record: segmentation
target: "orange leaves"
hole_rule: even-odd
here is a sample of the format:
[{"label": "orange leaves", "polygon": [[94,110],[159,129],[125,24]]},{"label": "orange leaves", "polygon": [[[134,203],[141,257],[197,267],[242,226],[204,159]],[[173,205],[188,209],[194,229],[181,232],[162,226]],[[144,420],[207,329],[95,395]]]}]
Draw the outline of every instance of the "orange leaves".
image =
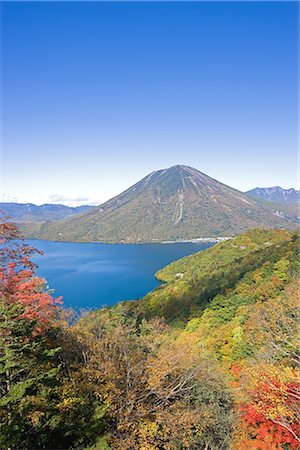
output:
[{"label": "orange leaves", "polygon": [[19,237],[19,233],[16,227],[11,223],[6,220],[5,219],[0,223],[0,245],[4,244],[13,239],[15,239]]},{"label": "orange leaves", "polygon": [[246,396],[246,400],[240,401],[237,408],[240,412],[240,421],[238,430],[235,439],[236,443],[234,449],[241,450],[245,448],[266,450],[273,449],[282,449],[284,444],[289,444],[291,449],[298,449],[300,440],[299,435],[300,429],[298,423],[298,418],[300,406],[300,387],[297,383],[297,374],[296,370],[289,367],[279,367],[269,364],[264,364],[246,368],[244,374],[240,374],[239,369],[232,372],[237,374],[238,383]]},{"label": "orange leaves", "polygon": [[197,335],[190,333],[172,331],[161,320],[155,319],[138,325],[135,320],[125,319],[120,305],[119,315],[113,309],[93,313],[74,326],[73,330],[82,341],[84,352],[85,365],[80,369],[83,383],[89,382],[92,390],[105,403],[107,416],[115,424],[111,437],[111,446],[116,450],[136,449],[153,450],[163,449],[167,450],[203,448],[214,440],[214,448],[221,448],[224,441],[228,442],[231,423],[231,397],[223,382],[224,375],[219,372],[216,362],[212,361],[199,347]]},{"label": "orange leaves", "polygon": [[251,315],[245,325],[245,333],[249,341],[259,349],[261,355],[273,356],[282,361],[284,360],[287,364],[300,364],[298,349],[299,347],[299,334],[297,330],[299,326],[298,322],[299,306],[299,285],[297,279],[287,286],[280,296],[267,302],[260,302],[251,308]]},{"label": "orange leaves", "polygon": [[23,314],[21,314],[20,318],[25,319],[34,320],[38,322],[38,329],[41,330],[47,326],[55,316],[55,306],[61,302],[61,298],[55,299],[48,293],[43,291],[44,287],[44,281],[36,276],[35,278],[31,278],[20,284],[16,293],[16,301],[23,306],[24,310]]},{"label": "orange leaves", "polygon": [[[241,414],[241,430],[236,435],[234,449],[237,450],[251,449],[256,450],[275,450],[284,449],[283,444],[289,444],[291,450],[298,450],[299,446],[299,442],[293,435],[293,434],[282,425],[274,422],[266,418],[263,413],[258,412],[252,404],[246,404],[240,408]],[[296,424],[293,427],[296,432]]]},{"label": "orange leaves", "polygon": [[[300,448],[300,428],[298,423],[300,414],[300,396],[299,373],[296,368],[299,360],[297,332],[298,320],[297,311],[299,307],[299,289],[298,280],[294,279],[285,289],[280,296],[256,303],[248,308],[248,319],[244,325],[245,337],[255,350],[255,359],[240,361],[238,365],[233,365],[231,371],[233,379],[232,386],[235,391],[237,409],[240,413],[240,419],[235,433],[234,450],[254,449],[259,450],[276,450],[288,448],[294,450]],[[287,264],[282,259],[276,267],[277,271],[286,271]],[[276,273],[272,278],[274,285],[283,283]]]},{"label": "orange leaves", "polygon": [[45,291],[45,281],[38,277],[34,277],[32,271],[25,270],[23,271],[14,271],[11,266],[5,274],[2,271],[0,291],[1,296],[8,305],[17,304],[22,308],[23,312],[20,316],[20,319],[24,319],[33,320],[37,322],[36,330],[43,330],[49,325],[56,315],[56,305],[61,303],[61,298],[55,299],[51,296],[51,294]]},{"label": "orange leaves", "polygon": [[32,320],[36,322],[35,332],[40,332],[49,327],[56,315],[56,309],[57,305],[62,303],[61,298],[54,299],[50,293],[45,290],[45,281],[34,275],[34,270],[35,266],[29,257],[38,250],[26,245],[18,239],[18,232],[14,225],[7,223],[0,223],[0,230],[0,295],[3,301],[8,305],[16,304],[21,307],[22,312],[18,319],[27,320]]},{"label": "orange leaves", "polygon": [[297,413],[300,406],[300,395],[291,395],[292,391],[299,393],[300,387],[297,382],[299,374],[297,370],[289,367],[276,367],[272,365],[261,369],[258,368],[256,374],[251,374],[254,378],[252,395],[253,403],[257,411],[263,413],[267,418],[275,421],[282,420],[287,423],[292,423],[297,422]]}]

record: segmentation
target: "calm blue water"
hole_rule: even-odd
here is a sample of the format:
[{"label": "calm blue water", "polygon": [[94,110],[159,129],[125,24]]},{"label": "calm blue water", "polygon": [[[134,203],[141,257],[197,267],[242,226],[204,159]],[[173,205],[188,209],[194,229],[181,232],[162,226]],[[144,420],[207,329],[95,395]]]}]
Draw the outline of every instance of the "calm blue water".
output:
[{"label": "calm blue water", "polygon": [[34,260],[39,266],[37,271],[38,275],[46,279],[50,288],[55,290],[55,296],[63,296],[65,305],[77,308],[98,308],[116,303],[122,300],[130,300],[140,298],[160,284],[154,277],[155,272],[169,263],[184,256],[206,249],[213,245],[204,243],[148,244],[135,245],[127,244],[71,243],[50,242],[34,240],[28,242],[33,246],[44,251],[44,256],[35,256]]}]

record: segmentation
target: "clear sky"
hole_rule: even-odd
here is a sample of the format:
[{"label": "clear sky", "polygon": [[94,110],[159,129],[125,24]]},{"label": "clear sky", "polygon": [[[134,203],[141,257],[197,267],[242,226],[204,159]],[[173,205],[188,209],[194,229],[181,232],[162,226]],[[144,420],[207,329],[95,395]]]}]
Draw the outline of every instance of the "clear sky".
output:
[{"label": "clear sky", "polygon": [[3,120],[2,200],[39,203],[56,202],[68,204],[99,203],[119,193],[150,172],[178,164],[189,165],[237,189],[246,190],[259,186],[297,187],[297,74],[298,4],[294,2],[222,2],[113,3],[5,2],[1,4],[2,38],[1,76],[3,90],[1,103]]}]

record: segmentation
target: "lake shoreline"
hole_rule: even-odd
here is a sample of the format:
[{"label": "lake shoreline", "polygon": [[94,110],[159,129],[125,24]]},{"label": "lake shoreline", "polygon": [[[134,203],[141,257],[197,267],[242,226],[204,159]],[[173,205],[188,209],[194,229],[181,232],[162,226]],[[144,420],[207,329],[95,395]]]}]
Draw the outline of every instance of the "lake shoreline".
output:
[{"label": "lake shoreline", "polygon": [[33,256],[33,263],[37,264],[37,275],[46,280],[50,289],[55,289],[55,296],[63,296],[65,306],[77,307],[85,309],[94,308],[98,309],[104,306],[110,306],[121,301],[140,299],[162,283],[155,278],[155,273],[176,260],[211,247],[215,244],[211,242],[186,243],[163,245],[129,245],[94,243],[71,243],[35,240],[28,240],[24,243],[39,249],[41,253]]},{"label": "lake shoreline", "polygon": [[185,238],[175,240],[153,241],[126,242],[124,241],[71,241],[43,239],[28,237],[24,238],[24,240],[50,242],[56,243],[85,244],[93,244],[116,245],[114,244],[123,245],[148,245],[171,244],[200,243],[217,243],[222,242],[233,239],[233,237],[213,237],[201,238],[183,239]]}]

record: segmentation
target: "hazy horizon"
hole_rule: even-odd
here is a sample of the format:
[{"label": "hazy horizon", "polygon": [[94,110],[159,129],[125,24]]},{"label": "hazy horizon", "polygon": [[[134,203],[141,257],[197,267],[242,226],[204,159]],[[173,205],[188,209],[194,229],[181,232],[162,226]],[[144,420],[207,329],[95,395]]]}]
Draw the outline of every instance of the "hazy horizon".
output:
[{"label": "hazy horizon", "polygon": [[[30,203],[39,206],[45,204],[57,204],[74,207],[75,206],[83,206],[88,205],[95,206],[99,205],[104,202],[111,199],[113,197],[110,197],[99,203],[95,202],[88,203],[84,199],[78,198],[70,202],[62,195],[60,196],[54,195],[50,196],[50,200],[46,202],[41,202],[37,203],[30,201],[22,202],[6,199],[2,200],[3,203],[19,203],[26,204]],[[253,186],[252,190],[256,188],[279,187],[283,186]],[[176,167],[178,165],[183,166],[188,166],[185,164],[175,164]],[[128,185],[125,190],[131,187],[133,185]],[[143,178],[150,174],[149,172],[142,177]],[[121,194],[124,191],[121,191],[116,194],[117,195]],[[157,170],[169,169],[166,167]],[[141,179],[136,180],[138,183]],[[237,189],[233,186],[229,186],[231,187]],[[245,190],[240,192],[246,192]],[[288,189],[290,188],[285,188]]]},{"label": "hazy horizon", "polygon": [[298,132],[297,128],[298,46],[298,4],[294,2],[148,2],[115,3],[103,2],[1,2],[2,92],[1,104],[3,123],[1,201],[38,204],[59,203],[74,206],[85,204],[100,204],[123,191],[151,172],[179,164],[192,166],[211,177],[243,192],[258,187],[280,186],[286,189],[298,186],[297,152]]}]

